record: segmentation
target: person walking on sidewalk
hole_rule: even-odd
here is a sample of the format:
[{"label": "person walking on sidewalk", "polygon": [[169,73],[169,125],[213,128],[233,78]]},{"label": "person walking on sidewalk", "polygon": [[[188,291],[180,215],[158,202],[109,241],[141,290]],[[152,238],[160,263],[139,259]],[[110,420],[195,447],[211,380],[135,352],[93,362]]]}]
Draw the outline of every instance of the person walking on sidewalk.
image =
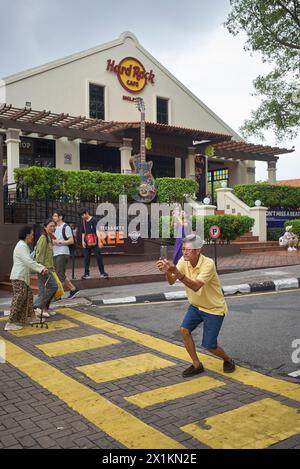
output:
[{"label": "person walking on sidewalk", "polygon": [[102,255],[100,250],[103,246],[101,241],[100,234],[97,230],[97,222],[96,218],[91,216],[87,208],[83,208],[79,211],[82,221],[81,229],[82,235],[82,244],[84,255],[84,264],[85,272],[82,278],[83,280],[90,279],[90,258],[93,251],[96,258],[100,274],[100,278],[108,278],[109,276],[104,269],[104,265]]},{"label": "person walking on sidewalk", "polygon": [[14,249],[13,258],[13,266],[10,277],[13,289],[13,295],[10,312],[9,320],[5,326],[5,331],[21,330],[28,321],[34,323],[36,318],[33,306],[33,294],[30,285],[30,274],[36,272],[43,276],[48,275],[48,269],[43,265],[38,263],[31,258],[29,245],[31,245],[33,241],[33,229],[29,226],[24,226],[19,232],[19,241]]},{"label": "person walking on sidewalk", "polygon": [[181,335],[186,349],[192,360],[192,365],[183,372],[183,377],[190,377],[203,372],[204,368],[198,357],[194,341],[191,333],[194,331],[199,324],[203,323],[203,335],[202,346],[210,352],[223,360],[223,370],[226,374],[235,371],[235,363],[218,344],[218,336],[225,316],[228,310],[213,260],[201,254],[203,243],[202,239],[196,234],[190,234],[183,241],[183,256],[176,266],[166,259],[158,261],[157,265],[160,271],[166,273],[167,280],[170,285],[174,284],[178,278],[185,285],[188,299],[190,304],[181,326]]},{"label": "person walking on sidewalk", "polygon": [[56,210],[53,214],[52,218],[56,225],[53,242],[54,267],[59,279],[66,289],[70,291],[69,298],[74,298],[80,292],[73,284],[66,275],[66,270],[67,266],[70,256],[70,247],[74,247],[74,239],[71,227],[65,223],[65,215],[61,210]]},{"label": "person walking on sidewalk", "polygon": [[43,308],[43,316],[45,317],[56,316],[55,312],[49,309],[50,304],[58,288],[57,282],[52,274],[54,270],[53,247],[53,243],[55,227],[55,223],[51,218],[44,223],[43,232],[37,243],[35,253],[36,261],[46,266],[49,271],[49,275],[48,278],[38,273],[38,281],[39,295],[34,303],[34,307],[37,316],[41,316]]}]

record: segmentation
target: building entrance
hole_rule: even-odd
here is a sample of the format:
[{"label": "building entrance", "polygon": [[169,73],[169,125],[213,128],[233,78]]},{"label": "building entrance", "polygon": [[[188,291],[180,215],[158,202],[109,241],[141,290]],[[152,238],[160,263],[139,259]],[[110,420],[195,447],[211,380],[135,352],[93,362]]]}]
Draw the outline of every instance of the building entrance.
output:
[{"label": "building entrance", "polygon": [[220,169],[212,169],[208,171],[208,185],[207,183],[208,191],[209,196],[210,194],[212,205],[216,205],[217,201],[217,197],[216,190],[217,189],[222,187],[222,182],[226,181],[228,187],[229,179],[229,169],[227,168],[222,168]]}]

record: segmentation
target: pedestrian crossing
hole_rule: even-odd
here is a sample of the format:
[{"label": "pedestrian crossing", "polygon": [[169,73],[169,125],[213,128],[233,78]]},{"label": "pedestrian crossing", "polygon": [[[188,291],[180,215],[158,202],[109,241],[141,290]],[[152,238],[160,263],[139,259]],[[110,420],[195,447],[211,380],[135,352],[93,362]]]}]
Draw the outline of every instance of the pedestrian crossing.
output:
[{"label": "pedestrian crossing", "polygon": [[201,376],[203,377],[190,380],[185,382],[164,387],[160,387],[153,390],[149,391],[126,397],[125,400],[141,408],[144,408],[182,398],[210,390],[218,387],[225,386],[225,383],[209,377]]},{"label": "pedestrian crossing", "polygon": [[86,351],[118,344],[121,342],[116,339],[106,336],[102,334],[95,334],[88,336],[72,339],[68,339],[60,341],[53,342],[46,344],[37,345],[37,348],[44,352],[47,356],[51,357],[55,357],[78,352]]},{"label": "pedestrian crossing", "polygon": [[[184,347],[172,343],[130,328],[114,323],[108,321],[84,312],[68,308],[56,310],[66,317],[75,319],[81,323],[107,332],[149,348],[154,350],[184,361],[190,363],[190,359]],[[275,393],[293,400],[300,402],[300,390],[299,385],[282,380],[261,374],[252,370],[237,366],[236,370],[231,378],[245,385],[259,388],[271,393]],[[206,354],[198,353],[199,357],[205,368],[206,369],[224,376],[229,377],[222,369],[222,362],[218,359]]]},{"label": "pedestrian crossing", "polygon": [[83,373],[95,382],[100,383],[117,380],[135,375],[156,371],[167,367],[176,366],[176,363],[167,360],[150,353],[146,353],[137,355],[96,363],[89,365],[77,367],[77,370]]},{"label": "pedestrian crossing", "polygon": [[129,449],[147,449],[151,448],[160,449],[180,449],[184,448],[179,442],[143,422],[133,415],[112,403],[107,399],[79,382],[63,373],[51,365],[39,359],[10,342],[5,339],[7,357],[7,361],[60,399],[90,422]]},{"label": "pedestrian crossing", "polygon": [[43,328],[29,325],[20,330],[16,331],[9,331],[13,336],[21,338],[21,337],[25,337],[55,332],[62,331],[80,326],[68,320],[63,319],[59,320],[51,321],[47,322],[48,328],[44,327]]},{"label": "pedestrian crossing", "polygon": [[285,405],[273,399],[263,399],[263,400],[240,407],[231,411],[207,418],[204,422],[194,422],[180,428],[185,432],[214,449],[262,449],[300,433],[300,414],[298,409]]},{"label": "pedestrian crossing", "polygon": [[[163,385],[163,373],[179,370],[177,380],[182,371],[182,362],[190,362],[185,349],[181,346],[125,326],[108,321],[88,313],[67,308],[57,310],[65,319],[56,318],[48,322],[49,329],[38,329],[30,327],[5,334],[5,340],[7,361],[34,381],[57,397],[103,432],[115,439],[123,447],[134,449],[179,449],[190,448],[188,441],[205,445],[210,448],[264,448],[300,433],[299,409],[291,405],[283,404],[270,396],[263,396],[253,403],[238,403],[234,409],[205,417],[205,413],[201,413],[201,420],[197,419],[197,415],[187,417],[187,421],[177,425],[177,430],[174,435],[163,426],[163,419],[159,419],[154,425],[150,423],[153,411],[158,412],[155,406],[174,404],[180,405],[184,417],[184,404],[187,397],[199,400],[197,408],[201,412],[202,395],[207,399],[210,391],[227,388],[230,383],[238,383],[269,392],[300,402],[300,389],[296,384],[262,375],[256,372],[239,367],[234,375],[224,378],[221,361],[202,353],[201,358],[208,373],[213,372],[213,376],[201,375],[189,380]],[[87,384],[86,377],[97,385],[113,384],[116,388],[125,379],[139,379],[140,385],[150,373],[154,373],[150,389],[136,392],[125,392],[116,403],[102,394],[102,390]],[[75,379],[46,361],[49,358],[60,357],[63,364],[64,357],[72,355],[72,367],[80,376]],[[83,337],[55,341],[55,333],[73,328],[80,330],[87,326],[89,331]],[[32,354],[22,347],[22,340],[37,334],[43,334],[44,343],[35,343]],[[128,343],[141,348],[139,353],[128,351],[126,356],[118,357],[118,347]],[[95,351],[87,364],[76,366],[76,358],[80,359],[80,352]],[[117,356],[112,359],[100,359],[103,350]],[[34,348],[44,353],[45,359],[37,358],[34,354]],[[10,336],[19,341],[17,345],[9,340]],[[160,378],[154,387],[156,376]],[[178,439],[180,434],[184,445]],[[90,328],[98,332],[92,334]]]}]

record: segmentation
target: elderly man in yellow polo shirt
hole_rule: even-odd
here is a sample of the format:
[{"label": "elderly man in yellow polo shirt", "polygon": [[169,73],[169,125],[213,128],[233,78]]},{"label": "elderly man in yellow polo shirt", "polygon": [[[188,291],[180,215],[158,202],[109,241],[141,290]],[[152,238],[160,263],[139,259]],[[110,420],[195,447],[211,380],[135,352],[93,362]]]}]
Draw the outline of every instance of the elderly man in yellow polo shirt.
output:
[{"label": "elderly man in yellow polo shirt", "polygon": [[213,260],[201,254],[203,243],[202,239],[197,234],[191,234],[183,240],[183,255],[176,266],[165,258],[158,261],[157,266],[160,271],[166,273],[166,279],[170,285],[174,284],[178,278],[185,286],[190,305],[181,325],[181,335],[186,349],[192,360],[192,365],[183,372],[183,377],[190,377],[203,372],[204,368],[198,357],[194,341],[191,333],[199,324],[203,322],[203,335],[202,346],[210,352],[223,360],[223,371],[226,373],[232,373],[235,369],[235,363],[218,344],[217,339],[225,316],[228,312],[228,310]]}]

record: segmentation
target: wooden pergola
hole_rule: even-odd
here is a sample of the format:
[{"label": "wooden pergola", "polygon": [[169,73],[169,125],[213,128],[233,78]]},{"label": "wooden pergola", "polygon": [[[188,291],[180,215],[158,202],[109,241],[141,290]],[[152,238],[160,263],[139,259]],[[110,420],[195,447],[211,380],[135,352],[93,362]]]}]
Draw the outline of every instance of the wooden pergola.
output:
[{"label": "wooden pergola", "polygon": [[[118,147],[122,146],[123,138],[132,138],[134,149],[138,151],[140,122],[120,122],[86,118],[85,116],[73,116],[63,113],[57,114],[47,110],[40,111],[34,110],[29,107],[17,108],[3,103],[0,107],[0,129],[4,132],[9,129],[19,130],[24,137],[34,134],[40,137],[52,136],[56,139],[64,137],[71,141],[80,140],[84,143],[91,143]],[[279,159],[277,155],[291,153],[295,149],[290,149],[259,145],[233,140],[231,135],[209,131],[155,123],[146,122],[147,135],[153,136],[154,146],[153,152],[164,154],[175,157],[187,158],[187,148],[195,146],[200,152],[206,144],[213,145],[216,157],[232,160],[255,160],[269,162],[275,162]]]},{"label": "wooden pergola", "polygon": [[65,137],[72,141],[80,138],[83,142],[95,141],[100,144],[120,144],[120,139],[112,134],[112,129],[117,132],[118,128],[118,123],[105,121],[97,119],[90,119],[80,116],[74,117],[64,113],[56,114],[49,111],[36,111],[29,108],[16,108],[11,105],[4,104],[0,108],[0,128],[7,130],[11,128],[21,131],[23,136],[27,136],[33,134],[37,134],[39,138],[51,135],[55,138],[60,138]]},{"label": "wooden pergola", "polygon": [[259,145],[231,140],[230,142],[222,142],[213,144],[215,151],[216,155],[227,158],[230,155],[236,157],[236,159],[243,160],[271,161],[275,161],[279,160],[277,155],[292,153],[295,149],[288,149],[276,147],[267,146]]}]

